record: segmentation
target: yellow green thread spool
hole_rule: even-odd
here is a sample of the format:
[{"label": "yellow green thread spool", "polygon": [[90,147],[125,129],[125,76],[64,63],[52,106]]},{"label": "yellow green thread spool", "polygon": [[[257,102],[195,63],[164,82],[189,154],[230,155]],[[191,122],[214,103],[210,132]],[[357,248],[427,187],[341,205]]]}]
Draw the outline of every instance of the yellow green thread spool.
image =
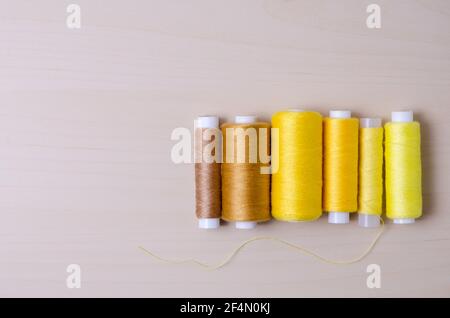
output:
[{"label": "yellow green thread spool", "polygon": [[358,173],[358,149],[359,123],[356,118],[351,118],[351,111],[330,111],[330,117],[324,119],[324,176],[323,209],[329,213],[328,218],[328,223],[339,224],[344,224],[349,223],[349,213],[357,211]]},{"label": "yellow green thread spool", "polygon": [[[322,213],[322,141],[322,116],[316,112],[297,110],[280,111],[272,116],[272,129],[278,129],[278,153],[272,149],[272,162],[278,161],[278,170],[272,174],[272,216],[278,220],[285,221],[310,221],[318,219]],[[273,140],[272,147],[276,144]]]},{"label": "yellow green thread spool", "polygon": [[420,123],[413,121],[413,111],[403,111],[399,112],[392,112],[392,122],[385,124],[385,158],[386,166],[385,170],[386,186],[386,207],[387,217],[393,220],[394,224],[409,224],[414,223],[416,218],[419,218],[422,214],[421,154],[420,151]]},{"label": "yellow green thread spool", "polygon": [[383,177],[382,178],[383,168],[383,133],[382,122],[380,118],[360,118],[359,155],[359,179],[358,202],[358,222],[361,227],[378,227],[380,224],[380,217],[382,213]]}]

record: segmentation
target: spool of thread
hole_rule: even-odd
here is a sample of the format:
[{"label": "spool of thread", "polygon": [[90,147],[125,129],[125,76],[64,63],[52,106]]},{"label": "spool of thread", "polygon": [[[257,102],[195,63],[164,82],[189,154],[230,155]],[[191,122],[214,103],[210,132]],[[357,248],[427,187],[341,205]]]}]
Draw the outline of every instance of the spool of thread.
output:
[{"label": "spool of thread", "polygon": [[380,118],[360,118],[359,155],[359,180],[358,203],[358,222],[361,227],[378,227],[380,224],[380,217],[382,213],[382,205],[383,183],[382,177],[383,169],[383,133],[382,122]]},{"label": "spool of thread", "polygon": [[[195,169],[196,199],[196,215],[198,219],[199,228],[206,229],[214,229],[220,227],[221,207],[221,176],[220,163],[221,153],[221,142],[218,117],[214,116],[202,116],[197,118],[196,122],[195,137],[195,154],[196,158]],[[206,147],[212,151],[208,155],[214,160],[205,160],[204,152]],[[211,139],[207,137],[210,135]]]},{"label": "spool of thread", "polygon": [[330,117],[324,119],[324,187],[323,198],[324,210],[329,213],[328,222],[335,224],[342,224],[349,223],[349,213],[357,211],[358,175],[358,146],[359,124],[357,118],[351,118],[351,111],[330,111]]},{"label": "spool of thread", "polygon": [[[319,113],[299,110],[290,110],[276,113],[272,118],[272,128],[278,129],[278,145],[274,146],[276,141],[272,139],[272,165],[278,161],[278,169],[272,176],[272,216],[278,220],[285,221],[311,221],[320,217],[322,213],[322,124],[322,117]],[[278,148],[278,154],[273,150]]]},{"label": "spool of thread", "polygon": [[[260,154],[265,152],[267,156],[270,155],[270,124],[263,122],[257,122],[255,116],[235,116],[235,123],[226,123],[221,126],[224,143],[224,161],[222,165],[222,218],[227,221],[236,222],[235,225],[237,229],[251,229],[255,227],[258,222],[266,221],[270,219],[270,174],[261,174],[261,167],[268,167],[269,163],[261,162]],[[239,142],[239,133],[249,134],[244,138],[245,142]],[[246,158],[239,158],[239,153],[244,153]],[[266,141],[262,140],[265,132]]]},{"label": "spool of thread", "polygon": [[385,131],[386,136],[385,145],[385,153],[386,169],[385,173],[386,183],[386,205],[387,217],[393,220],[394,224],[411,224],[422,215],[422,196],[421,173],[420,129],[420,123],[413,121],[413,111],[403,111],[399,112],[392,112],[391,118],[392,122],[385,124]]}]

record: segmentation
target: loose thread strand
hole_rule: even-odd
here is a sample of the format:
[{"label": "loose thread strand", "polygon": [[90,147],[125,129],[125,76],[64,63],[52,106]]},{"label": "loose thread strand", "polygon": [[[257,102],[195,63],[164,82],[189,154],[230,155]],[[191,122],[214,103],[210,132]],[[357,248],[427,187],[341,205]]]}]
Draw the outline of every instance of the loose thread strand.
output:
[{"label": "loose thread strand", "polygon": [[152,252],[141,246],[137,247],[146,254],[162,262],[172,264],[180,264],[193,263],[201,267],[206,270],[210,270],[210,271],[219,269],[230,263],[243,248],[252,243],[258,241],[274,241],[317,259],[325,263],[337,265],[348,265],[356,263],[365,258],[374,248],[384,231],[385,223],[382,217],[379,217],[381,224],[380,229],[371,243],[362,254],[352,259],[346,260],[334,260],[323,256],[307,248],[276,237],[268,236],[262,236],[254,237],[244,241],[239,245],[227,256],[221,261],[215,265],[200,261],[194,258],[192,258],[181,260],[173,260],[162,257]]}]

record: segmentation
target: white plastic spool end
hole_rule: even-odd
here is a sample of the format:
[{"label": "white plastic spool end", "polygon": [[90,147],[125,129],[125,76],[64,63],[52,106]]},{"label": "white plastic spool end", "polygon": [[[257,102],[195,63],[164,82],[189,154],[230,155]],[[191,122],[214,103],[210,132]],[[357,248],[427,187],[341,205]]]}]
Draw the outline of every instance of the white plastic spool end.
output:
[{"label": "white plastic spool end", "polygon": [[382,122],[381,118],[360,118],[360,127],[363,128],[378,128],[382,126]]},{"label": "white plastic spool end", "polygon": [[256,227],[257,222],[249,221],[237,221],[239,222],[235,222],[235,225],[236,229],[252,229]]},{"label": "white plastic spool end", "polygon": [[215,128],[219,128],[219,118],[216,116],[201,116],[197,118],[197,128],[203,128],[208,129]]},{"label": "white plastic spool end", "polygon": [[348,224],[350,220],[350,213],[346,212],[332,212],[330,211],[328,215],[328,223],[335,224]]},{"label": "white plastic spool end", "polygon": [[413,111],[397,111],[391,113],[391,121],[394,122],[413,122],[414,120]]},{"label": "white plastic spool end", "polygon": [[289,112],[304,112],[304,110],[302,109],[294,108],[290,108],[286,110]]},{"label": "white plastic spool end", "polygon": [[358,222],[359,226],[367,228],[372,228],[379,227],[380,223],[380,216],[368,214],[360,213],[358,215]]},{"label": "white plastic spool end", "polygon": [[198,224],[199,228],[204,229],[215,229],[219,228],[220,224],[220,219],[218,218],[201,218],[198,220]]},{"label": "white plastic spool end", "polygon": [[244,124],[253,123],[257,121],[256,118],[256,116],[246,115],[245,116],[239,115],[240,116],[235,116],[235,123],[238,124]]},{"label": "white plastic spool end", "polygon": [[346,119],[351,118],[351,111],[347,110],[331,110],[329,113],[329,117],[339,119],[337,118]]},{"label": "white plastic spool end", "polygon": [[[333,224],[348,224],[350,221],[350,214],[349,212],[341,211],[329,211],[328,218],[328,223]],[[328,113],[330,118],[343,119],[347,119],[351,118],[351,111],[347,110],[332,110]]]},{"label": "white plastic spool end", "polygon": [[393,219],[393,223],[396,224],[411,224],[415,223],[415,219],[413,218],[395,218],[397,219]]}]

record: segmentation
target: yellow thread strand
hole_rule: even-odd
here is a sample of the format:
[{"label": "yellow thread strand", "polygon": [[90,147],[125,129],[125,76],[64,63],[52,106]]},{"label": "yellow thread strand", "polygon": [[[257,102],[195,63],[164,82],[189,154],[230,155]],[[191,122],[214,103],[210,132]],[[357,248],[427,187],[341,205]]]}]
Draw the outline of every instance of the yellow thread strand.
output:
[{"label": "yellow thread strand", "polygon": [[383,160],[383,128],[379,127],[380,128],[361,128],[360,131],[359,164],[359,182],[358,205],[358,213],[376,215],[381,215],[382,211],[382,204],[383,182],[382,178]]},{"label": "yellow thread strand", "polygon": [[[275,114],[272,118],[272,128],[278,128],[278,142],[272,141],[272,163],[278,162],[278,171],[272,175],[272,216],[278,220],[287,221],[310,221],[319,218],[322,213],[322,116],[316,112],[306,112],[284,111]],[[278,147],[278,157],[275,151]]]},{"label": "yellow thread strand", "polygon": [[392,122],[385,125],[386,138],[385,143],[386,176],[386,205],[387,217],[392,219],[413,218],[419,218],[422,214],[422,197],[421,174],[420,137],[420,124],[417,122],[404,123]]},{"label": "yellow thread strand", "polygon": [[340,212],[357,212],[358,175],[358,146],[359,124],[358,119],[354,118],[343,119],[331,118],[324,119],[324,183],[323,202],[325,211]]},{"label": "yellow thread strand", "polygon": [[336,265],[347,265],[359,262],[367,256],[373,249],[384,231],[384,220],[380,217],[381,226],[375,237],[363,253],[349,260],[336,260],[330,259],[300,245],[295,244],[285,240],[270,236],[261,236],[252,238],[245,241],[240,244],[227,256],[221,261],[216,264],[209,264],[192,258],[181,260],[173,260],[162,257],[140,246],[138,248],[148,255],[162,262],[172,264],[179,264],[192,263],[206,270],[216,270],[221,268],[228,264],[243,248],[252,243],[257,241],[268,240],[277,242],[281,244],[289,247],[297,251],[315,258],[325,263]]}]

